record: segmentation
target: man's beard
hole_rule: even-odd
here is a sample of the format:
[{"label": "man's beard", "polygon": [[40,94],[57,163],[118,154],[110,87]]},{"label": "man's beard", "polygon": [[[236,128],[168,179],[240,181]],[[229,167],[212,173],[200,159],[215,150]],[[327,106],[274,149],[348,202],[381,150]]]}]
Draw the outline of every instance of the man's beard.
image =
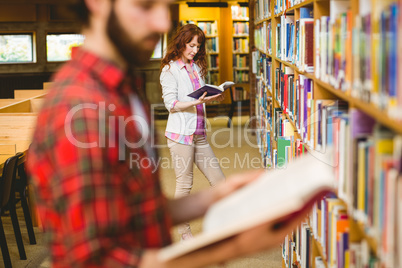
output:
[{"label": "man's beard", "polygon": [[[135,42],[129,39],[129,35],[123,28],[119,22],[117,17],[115,13],[114,7],[113,6],[108,20],[107,27],[107,33],[112,42],[115,46],[120,54],[129,66],[136,67],[140,67],[148,63],[151,56],[153,52],[154,48],[146,49],[142,46],[141,46],[140,42]],[[143,40],[152,39],[157,40],[160,38],[160,34],[154,33],[148,36]]]}]

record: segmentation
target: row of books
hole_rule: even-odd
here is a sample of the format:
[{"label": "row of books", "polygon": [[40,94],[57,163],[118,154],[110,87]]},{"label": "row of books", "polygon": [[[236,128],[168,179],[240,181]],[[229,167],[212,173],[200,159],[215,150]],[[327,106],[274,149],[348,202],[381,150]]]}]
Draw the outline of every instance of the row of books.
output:
[{"label": "row of books", "polygon": [[[398,205],[398,201],[402,205],[402,188],[398,194],[394,191],[398,188],[396,176],[402,172],[402,170],[396,171],[396,163],[401,164],[402,141],[396,142],[392,133],[384,130],[372,134],[373,138],[367,138],[367,133],[373,133],[375,121],[358,110],[348,109],[345,103],[328,100],[313,100],[313,96],[308,94],[313,92],[311,80],[300,75],[293,90],[288,87],[288,93],[295,89],[296,95],[290,99],[297,100],[292,106],[286,100],[286,94],[278,95],[281,108],[273,108],[273,120],[274,138],[278,143],[277,153],[273,149],[273,167],[280,167],[291,160],[294,150],[289,147],[283,152],[283,148],[291,145],[292,138],[288,138],[292,132],[292,126],[283,114],[291,115],[290,110],[295,111],[294,122],[301,137],[311,150],[320,153],[334,152],[333,159],[335,168],[335,172],[339,181],[338,196],[349,203],[348,207],[353,209],[352,217],[365,224],[368,231],[379,242],[381,255],[379,263],[396,263],[396,242],[393,235],[396,228],[396,216],[392,213]],[[284,75],[290,71],[285,67],[276,81],[287,81],[291,84],[292,74]],[[398,157],[391,157],[394,152],[400,153]],[[376,163],[380,167],[380,171],[375,172]],[[279,88],[284,92],[285,84],[280,82],[283,86]],[[357,142],[349,137],[359,137]],[[377,141],[374,137],[383,137]],[[380,153],[387,153],[383,157]],[[392,265],[387,267],[397,267]]]},{"label": "row of books", "polygon": [[[309,222],[303,225],[284,241],[283,254],[288,267],[402,267],[402,141],[401,137],[382,127],[373,119],[360,111],[348,106],[346,102],[323,99],[314,99],[314,81],[282,64],[274,71],[275,84],[272,84],[271,73],[272,64],[269,56],[253,52],[253,63],[257,77],[256,112],[258,119],[258,140],[262,157],[271,161],[270,167],[281,168],[308,147],[309,152],[318,156],[329,155],[338,181],[337,196],[328,196],[316,204]],[[400,12],[402,1],[377,1],[367,3],[373,10],[362,12],[356,17],[352,17],[349,8],[351,1],[329,1],[329,16],[313,21],[312,9],[306,9],[308,15],[304,19],[300,8],[300,19],[295,21],[291,14],[281,17],[276,30],[276,57],[292,63],[302,71],[315,72],[317,78],[357,98],[373,103],[393,117],[402,116],[402,90],[399,65],[402,59],[397,53],[402,44],[402,16]],[[255,37],[258,50],[268,53],[269,31],[266,21],[256,25]],[[373,255],[366,240],[356,236],[356,225],[360,226],[364,235],[375,240],[377,256]],[[276,1],[274,13],[278,13],[295,4],[291,1]],[[313,258],[311,244],[312,240],[321,245],[323,252],[323,257]],[[273,105],[278,100],[279,108]]]},{"label": "row of books", "polygon": [[[312,267],[321,268],[325,267],[350,268],[398,267],[396,266],[380,266],[380,261],[371,253],[367,240],[355,241],[354,235],[350,233],[352,221],[349,218],[346,208],[341,200],[333,196],[328,196],[316,204],[308,220],[304,222],[295,230],[289,235],[285,237],[282,248],[282,255],[287,267],[294,267],[307,268]],[[323,252],[323,256],[315,256],[312,252],[317,246],[321,248]]]},{"label": "row of books", "polygon": [[296,65],[301,71],[310,72],[314,72],[314,27],[313,10],[310,8],[300,8],[300,19],[295,21],[293,15],[281,16],[281,23],[277,25],[276,34],[277,32],[276,43],[277,49],[276,56],[282,60],[290,62]]},{"label": "row of books", "polygon": [[204,33],[206,35],[217,35],[218,33],[218,31],[217,22],[198,22],[197,25]]},{"label": "row of books", "polygon": [[206,39],[205,47],[206,45],[206,51],[212,53],[219,53],[219,37],[214,37],[216,38],[210,38]]},{"label": "row of books", "polygon": [[233,57],[233,67],[242,68],[250,67],[249,66],[249,56],[247,55],[234,54]]},{"label": "row of books", "polygon": [[210,68],[219,68],[219,55],[207,55],[207,67]]},{"label": "row of books", "polygon": [[255,21],[257,22],[270,17],[271,15],[271,8],[270,10],[271,4],[271,0],[256,0],[255,3]]},{"label": "row of books", "polygon": [[[398,256],[402,256],[402,242],[396,234],[402,237],[402,227],[399,223],[402,219],[402,165],[402,137],[396,135],[380,126],[371,118],[359,110],[346,108],[345,104],[333,102],[332,100],[309,100],[309,113],[310,121],[302,123],[307,128],[305,137],[312,152],[319,155],[326,154],[331,156],[335,174],[338,180],[338,191],[337,196],[342,199],[349,211],[348,216],[363,225],[366,233],[377,241],[378,262],[384,267],[400,267],[396,264],[401,262]],[[335,261],[334,248],[321,237],[323,247],[331,264]]]},{"label": "row of books", "polygon": [[336,5],[336,9],[331,10],[331,16],[325,16],[315,21],[315,34],[320,38],[316,38],[316,77],[332,86],[366,102],[372,103],[381,109],[386,110],[389,115],[395,119],[402,120],[402,79],[399,79],[401,70],[400,64],[402,60],[397,51],[402,44],[402,15],[400,15],[401,4],[392,3],[379,10],[378,19],[374,19],[372,13],[365,13],[355,18],[355,27],[352,28],[352,16],[348,4]]},{"label": "row of books", "polygon": [[[304,125],[318,136],[326,144],[318,151],[309,146],[310,152],[318,157],[326,154],[331,156],[335,174],[338,180],[338,194],[320,201],[314,209],[309,226],[312,227],[315,239],[322,245],[324,256],[329,267],[353,267],[356,257],[351,258],[349,231],[351,221],[363,224],[365,232],[376,240],[378,245],[378,258],[364,257],[365,262],[377,263],[381,267],[399,267],[402,262],[402,226],[399,224],[402,220],[402,137],[394,134],[388,130],[376,125],[374,120],[358,110],[352,109],[346,110],[343,104],[333,103],[320,107],[312,103],[310,107],[316,107],[315,114],[310,116],[317,118]],[[292,138],[284,137],[278,137],[277,167],[290,162],[293,150],[285,146],[291,146]],[[282,121],[277,119],[273,121],[276,128],[283,134],[284,122],[282,116]],[[280,111],[275,108],[273,116],[281,118]],[[283,152],[283,147],[288,148],[288,152]],[[311,263],[310,259],[301,262]],[[325,100],[313,100],[317,103]],[[272,164],[275,168],[275,156]],[[354,266],[355,267],[369,267],[367,266]]]},{"label": "row of books", "polygon": [[249,52],[249,40],[246,38],[234,38],[233,41],[233,50],[234,52],[247,53]]},{"label": "row of books", "polygon": [[219,73],[214,71],[208,71],[206,79],[206,83],[211,84],[219,84]]},{"label": "row of books", "polygon": [[247,20],[249,19],[248,14],[248,8],[246,7],[241,7],[236,5],[232,5],[231,7],[232,15],[232,19]]},{"label": "row of books", "polygon": [[237,83],[248,83],[249,81],[249,72],[245,70],[234,70],[233,74],[234,78],[234,82]]},{"label": "row of books", "polygon": [[265,53],[267,53],[267,48],[266,44],[267,36],[267,22],[265,21],[261,24],[259,24],[255,26],[254,36],[255,42],[255,46],[260,50]]},{"label": "row of books", "polygon": [[233,34],[236,35],[248,35],[249,33],[249,23],[247,22],[233,22]]},{"label": "row of books", "polygon": [[263,160],[264,167],[268,168],[272,168],[272,146],[271,135],[272,115],[271,117],[273,106],[272,97],[267,95],[267,88],[262,79],[257,79],[256,103],[255,107],[256,121],[256,129],[257,143],[259,146],[259,151]]},{"label": "row of books", "polygon": [[[285,115],[280,107],[273,107],[272,98],[268,92],[269,90],[267,82],[258,75],[257,82],[256,107],[256,113],[258,120],[260,123],[257,127],[260,131],[259,133],[260,151],[264,160],[271,165],[268,167],[277,168],[284,168],[288,162],[306,152],[306,148],[303,141],[294,137],[295,130],[291,122]],[[271,139],[277,143],[276,148],[271,151]]]},{"label": "row of books", "polygon": [[[395,241],[391,243],[396,223],[394,212],[398,202],[402,202],[402,190],[399,194],[399,201],[395,192],[398,188],[397,177],[402,171],[401,166],[402,138],[376,125],[374,120],[358,110],[352,109],[348,110],[345,103],[328,100],[314,100],[307,97],[307,103],[299,102],[301,108],[298,113],[302,113],[302,116],[295,116],[300,123],[295,123],[301,136],[310,149],[321,154],[327,154],[331,152],[331,147],[334,152],[332,157],[336,175],[339,181],[338,196],[347,202],[349,208],[352,209],[354,218],[365,225],[369,233],[378,241],[381,246],[379,250],[385,256],[391,255],[389,248],[395,248]],[[283,135],[284,121],[276,120],[276,127],[281,132],[274,134],[278,136]],[[394,256],[387,258],[389,262],[394,260]],[[281,111],[274,111],[274,117],[277,113]],[[301,86],[300,91],[304,92]]]},{"label": "row of books", "polygon": [[282,245],[282,255],[284,262],[285,260],[286,267],[294,267],[307,268],[312,267],[312,252],[313,244],[312,231],[307,223],[303,223],[290,235],[286,236]]},{"label": "row of books", "polygon": [[[324,134],[320,128],[318,130],[317,128],[322,121],[322,115],[318,112],[325,105],[334,104],[334,100],[314,100],[314,81],[302,75],[295,76],[293,69],[289,67],[280,65],[280,67],[275,69],[275,79],[274,92],[277,100],[284,114],[288,116],[292,121],[303,142],[315,150],[325,150],[325,139],[321,136]],[[345,104],[341,102],[336,102],[338,110],[345,109]],[[313,124],[317,121],[319,124]]]},{"label": "row of books", "polygon": [[233,101],[240,101],[247,100],[248,98],[248,92],[242,87],[235,87],[233,91],[232,90],[232,95]]},{"label": "row of books", "polygon": [[[351,86],[352,80],[352,67],[351,63],[352,59],[352,16],[349,10],[349,2],[345,1],[341,1],[336,5],[331,5],[330,16],[324,16],[315,21],[316,51],[316,66],[315,73],[316,77],[323,81],[332,85],[337,89],[341,89],[344,91]],[[366,64],[362,64],[362,72],[364,73]],[[360,19],[356,19],[357,24],[360,24]],[[356,37],[360,38],[360,30]],[[356,74],[361,73],[358,69]],[[370,59],[371,57],[371,50],[370,52]]]},{"label": "row of books", "polygon": [[271,57],[267,57],[266,55],[261,53],[257,51],[253,53],[256,55],[253,57],[256,61],[252,64],[256,66],[256,73],[257,77],[261,78],[261,79],[266,85],[268,91],[272,93],[272,86],[271,88],[272,80],[272,61]]},{"label": "row of books", "polygon": [[379,125],[371,118],[359,110],[349,108],[349,111],[341,113],[328,122],[327,132],[330,136],[328,140],[333,142],[327,145],[334,148],[335,173],[339,179],[338,196],[345,201],[353,218],[364,226],[366,233],[377,241],[380,263],[385,267],[401,267],[396,264],[402,264],[398,256],[402,256],[402,242],[395,234],[402,235],[402,228],[401,224],[402,216],[402,137],[395,134]]},{"label": "row of books", "polygon": [[267,30],[266,37],[265,50],[262,51],[266,51],[268,54],[272,54],[272,25],[271,21],[268,21],[267,24]]},{"label": "row of books", "polygon": [[306,0],[274,0],[275,2],[274,10],[274,14],[278,14],[284,11],[289,8],[293,7],[293,6],[301,3],[305,1]]}]

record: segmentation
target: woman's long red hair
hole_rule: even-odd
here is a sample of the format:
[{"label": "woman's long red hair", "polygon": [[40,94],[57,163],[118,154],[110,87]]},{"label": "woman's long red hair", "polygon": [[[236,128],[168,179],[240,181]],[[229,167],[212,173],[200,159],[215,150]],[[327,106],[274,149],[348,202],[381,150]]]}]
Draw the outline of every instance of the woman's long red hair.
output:
[{"label": "woman's long red hair", "polygon": [[191,42],[194,36],[198,36],[198,42],[200,46],[198,53],[194,56],[194,61],[200,68],[200,73],[201,77],[205,78],[207,71],[206,51],[205,44],[205,40],[206,40],[204,32],[200,28],[194,24],[187,24],[178,29],[175,35],[168,45],[165,57],[161,60],[161,71],[167,64],[170,68],[170,62],[175,61],[181,58],[182,54],[186,47],[186,44]]}]

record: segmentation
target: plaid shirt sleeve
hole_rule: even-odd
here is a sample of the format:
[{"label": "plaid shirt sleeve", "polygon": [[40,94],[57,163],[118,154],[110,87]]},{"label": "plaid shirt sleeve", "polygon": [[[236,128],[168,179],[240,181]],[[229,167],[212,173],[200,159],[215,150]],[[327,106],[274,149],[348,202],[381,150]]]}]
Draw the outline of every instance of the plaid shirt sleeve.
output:
[{"label": "plaid shirt sleeve", "polygon": [[[81,100],[76,102],[60,101],[51,108],[44,107],[38,119],[39,130],[35,131],[34,142],[30,149],[28,165],[38,193],[38,209],[46,230],[49,234],[54,267],[137,267],[140,261],[145,247],[156,247],[170,243],[170,237],[164,236],[160,230],[166,224],[163,212],[166,201],[155,181],[140,179],[139,170],[129,169],[127,162],[117,160],[118,148],[113,147],[110,138],[118,136],[113,127],[102,123],[99,110],[94,108],[95,103],[85,103]],[[101,144],[102,136],[105,144]]]}]

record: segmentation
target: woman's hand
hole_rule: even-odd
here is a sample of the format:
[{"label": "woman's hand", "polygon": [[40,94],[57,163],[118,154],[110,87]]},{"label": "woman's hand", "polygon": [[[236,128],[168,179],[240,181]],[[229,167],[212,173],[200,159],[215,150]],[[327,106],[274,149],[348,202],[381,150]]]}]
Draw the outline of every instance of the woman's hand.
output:
[{"label": "woman's hand", "polygon": [[196,104],[208,103],[214,101],[220,101],[224,100],[224,96],[223,93],[211,96],[206,97],[207,93],[208,92],[204,92],[204,93],[198,100],[199,103]]}]

